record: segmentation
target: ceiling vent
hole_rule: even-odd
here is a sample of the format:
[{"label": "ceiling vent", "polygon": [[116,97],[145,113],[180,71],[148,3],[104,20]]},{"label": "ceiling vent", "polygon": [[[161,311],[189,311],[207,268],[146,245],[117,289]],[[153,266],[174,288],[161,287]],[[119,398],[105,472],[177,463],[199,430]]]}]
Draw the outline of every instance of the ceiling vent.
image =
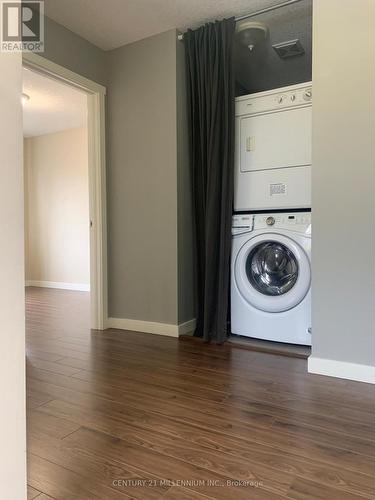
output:
[{"label": "ceiling vent", "polygon": [[296,40],[292,40],[272,45],[273,48],[279,56],[280,58],[284,59],[301,55],[305,54],[305,51],[299,39],[294,39]]}]

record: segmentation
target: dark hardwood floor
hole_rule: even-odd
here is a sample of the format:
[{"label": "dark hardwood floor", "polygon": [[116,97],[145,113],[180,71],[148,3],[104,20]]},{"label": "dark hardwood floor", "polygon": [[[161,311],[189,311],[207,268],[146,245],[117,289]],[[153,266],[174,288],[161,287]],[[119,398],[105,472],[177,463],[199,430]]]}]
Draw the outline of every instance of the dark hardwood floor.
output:
[{"label": "dark hardwood floor", "polygon": [[84,500],[130,499],[201,500],[207,499],[324,500],[375,499],[375,386],[306,374],[306,360],[242,350],[229,345],[213,346],[165,337],[112,330],[99,332],[89,330],[89,298],[88,293],[29,288],[27,292],[27,350],[28,466],[29,499]]}]

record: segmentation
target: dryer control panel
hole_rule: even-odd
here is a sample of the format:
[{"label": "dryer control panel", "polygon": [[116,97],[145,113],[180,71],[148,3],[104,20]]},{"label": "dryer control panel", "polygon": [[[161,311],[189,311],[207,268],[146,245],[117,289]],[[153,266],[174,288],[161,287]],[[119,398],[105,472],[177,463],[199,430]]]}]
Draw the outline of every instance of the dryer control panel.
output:
[{"label": "dryer control panel", "polygon": [[309,103],[312,99],[312,90],[311,86],[303,89],[299,89],[287,92],[283,92],[279,94],[277,94],[274,100],[276,109],[279,109],[280,107],[296,105],[304,104]]},{"label": "dryer control panel", "polygon": [[277,111],[284,108],[304,106],[308,106],[312,104],[312,86],[311,82],[306,83],[274,90],[262,92],[236,98],[236,116],[246,115],[270,111]]}]

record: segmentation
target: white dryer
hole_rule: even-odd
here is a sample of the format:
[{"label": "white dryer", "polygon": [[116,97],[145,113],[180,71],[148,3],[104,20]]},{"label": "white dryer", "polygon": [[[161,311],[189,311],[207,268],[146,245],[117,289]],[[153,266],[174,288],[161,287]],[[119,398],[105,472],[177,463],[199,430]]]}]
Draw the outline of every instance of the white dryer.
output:
[{"label": "white dryer", "polygon": [[234,203],[234,211],[253,211],[304,208],[311,208],[311,117],[312,89],[311,82],[305,83],[244,96],[236,98],[236,145]]},{"label": "white dryer", "polygon": [[233,237],[232,250],[231,283],[231,330],[233,334],[262,339],[295,344],[311,345],[311,212],[295,213],[253,214],[234,215],[233,219],[232,232]]}]

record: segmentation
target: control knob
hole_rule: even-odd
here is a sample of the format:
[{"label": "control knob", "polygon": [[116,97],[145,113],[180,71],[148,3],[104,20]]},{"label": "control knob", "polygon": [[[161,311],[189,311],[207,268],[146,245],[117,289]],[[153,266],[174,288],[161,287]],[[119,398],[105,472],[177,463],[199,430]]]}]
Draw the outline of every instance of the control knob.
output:
[{"label": "control knob", "polygon": [[271,216],[269,216],[268,218],[267,216],[266,223],[269,226],[273,226],[275,223],[275,218]]}]

